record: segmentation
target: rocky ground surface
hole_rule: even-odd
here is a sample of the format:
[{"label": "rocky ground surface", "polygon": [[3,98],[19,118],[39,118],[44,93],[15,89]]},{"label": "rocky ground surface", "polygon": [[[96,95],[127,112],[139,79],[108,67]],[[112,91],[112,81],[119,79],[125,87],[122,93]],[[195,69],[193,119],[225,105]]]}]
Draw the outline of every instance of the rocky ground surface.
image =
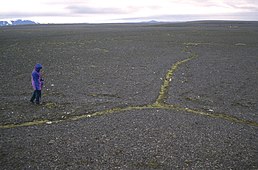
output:
[{"label": "rocky ground surface", "polygon": [[[213,22],[197,22],[166,24],[117,24],[89,25],[85,24],[71,25],[45,25],[6,27],[0,28],[0,81],[0,169],[258,169],[258,90],[257,86],[258,74],[258,22]],[[33,105],[29,103],[32,92],[30,76],[35,63],[42,63],[45,81],[41,105]]]}]

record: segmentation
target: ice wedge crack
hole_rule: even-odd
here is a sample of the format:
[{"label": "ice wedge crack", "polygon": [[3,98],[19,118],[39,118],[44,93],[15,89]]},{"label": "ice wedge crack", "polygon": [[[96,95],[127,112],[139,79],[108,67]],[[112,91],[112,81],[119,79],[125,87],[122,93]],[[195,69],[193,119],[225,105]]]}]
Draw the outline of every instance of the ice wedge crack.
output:
[{"label": "ice wedge crack", "polygon": [[258,127],[258,123],[256,122],[243,119],[232,116],[225,114],[212,112],[212,113],[201,111],[196,109],[186,108],[183,107],[170,104],[167,104],[166,101],[168,94],[170,83],[173,78],[174,74],[178,69],[181,65],[197,57],[197,55],[191,54],[192,55],[188,58],[184,60],[176,62],[168,71],[165,76],[165,78],[162,84],[160,89],[159,94],[156,100],[153,104],[149,104],[140,106],[138,106],[118,107],[110,109],[100,111],[92,113],[93,114],[86,114],[68,117],[66,119],[54,120],[37,120],[29,122],[26,122],[18,124],[12,124],[0,125],[0,128],[5,129],[10,128],[14,128],[39,125],[46,124],[51,125],[49,124],[54,124],[66,121],[73,121],[94,117],[121,112],[149,109],[161,109],[166,110],[181,111],[191,113],[208,117],[221,119],[236,123],[239,123],[252,126]]},{"label": "ice wedge crack", "polygon": [[122,108],[115,108],[107,110],[96,112],[92,114],[88,114],[70,117],[70,118],[58,120],[43,120],[28,122],[23,123],[19,124],[13,124],[1,125],[0,128],[4,129],[9,128],[13,128],[31,126],[46,124],[53,124],[60,123],[66,121],[75,121],[87,118],[95,117],[110,114],[121,112],[131,111],[135,110],[154,109],[172,110],[175,111],[182,111],[195,114],[198,115],[206,116],[208,117],[221,119],[236,123],[244,124],[252,126],[258,127],[258,123],[256,122],[243,119],[228,115],[219,113],[210,113],[194,109],[181,107],[179,106],[172,105],[166,104],[159,104],[153,103],[155,104],[140,106],[130,106]]},{"label": "ice wedge crack", "polygon": [[119,107],[106,110],[96,112],[91,114],[87,114],[75,116],[67,117],[66,119],[52,120],[37,120],[29,122],[27,122],[16,124],[12,124],[0,125],[0,129],[14,128],[21,127],[32,126],[45,124],[50,125],[50,124],[54,124],[66,121],[74,121],[82,119],[94,117],[101,116],[113,113],[122,112],[133,110],[140,110],[148,108],[150,108],[150,106],[148,105],[144,106],[130,106],[122,108],[123,107],[119,108]]},{"label": "ice wedge crack", "polygon": [[176,62],[166,74],[165,78],[162,85],[161,86],[159,93],[159,95],[156,100],[155,103],[157,105],[161,105],[165,103],[166,103],[166,101],[168,94],[170,83],[173,78],[175,72],[176,72],[180,65],[181,65],[197,57],[197,55],[193,54],[192,53],[191,57],[181,61]]},{"label": "ice wedge crack", "polygon": [[246,124],[247,125],[254,126],[258,127],[258,123],[257,122],[244,119],[229,115],[221,113],[212,112],[212,113],[199,110],[190,108],[186,108],[179,106],[172,105],[166,104],[164,104],[159,107],[161,109],[167,110],[171,110],[182,111],[195,114],[213,118],[221,119],[236,123]]}]

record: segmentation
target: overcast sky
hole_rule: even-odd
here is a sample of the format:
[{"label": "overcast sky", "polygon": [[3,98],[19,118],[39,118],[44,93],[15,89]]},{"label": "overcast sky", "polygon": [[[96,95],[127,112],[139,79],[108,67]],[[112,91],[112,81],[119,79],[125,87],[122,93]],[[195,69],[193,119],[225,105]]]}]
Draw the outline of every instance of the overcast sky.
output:
[{"label": "overcast sky", "polygon": [[80,23],[84,22],[91,23],[114,22],[128,22],[153,20],[164,21],[177,21],[200,20],[254,20],[258,21],[258,0],[0,0],[0,20],[30,19],[40,23]]}]

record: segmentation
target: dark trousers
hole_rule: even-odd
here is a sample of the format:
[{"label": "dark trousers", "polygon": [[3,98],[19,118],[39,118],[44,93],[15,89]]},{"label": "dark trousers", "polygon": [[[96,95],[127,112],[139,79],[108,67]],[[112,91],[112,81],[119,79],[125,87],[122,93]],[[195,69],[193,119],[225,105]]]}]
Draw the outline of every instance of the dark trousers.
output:
[{"label": "dark trousers", "polygon": [[35,90],[33,93],[33,94],[30,101],[33,102],[34,102],[35,98],[36,100],[36,104],[39,104],[40,102],[41,94],[41,90]]}]

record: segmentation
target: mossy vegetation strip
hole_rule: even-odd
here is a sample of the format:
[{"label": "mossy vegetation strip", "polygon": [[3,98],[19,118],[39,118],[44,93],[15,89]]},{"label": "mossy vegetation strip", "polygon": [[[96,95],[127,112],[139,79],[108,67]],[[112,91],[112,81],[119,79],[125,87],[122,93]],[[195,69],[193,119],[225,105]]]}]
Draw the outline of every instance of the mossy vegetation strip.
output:
[{"label": "mossy vegetation strip", "polygon": [[209,117],[214,118],[223,119],[231,122],[244,124],[252,126],[254,126],[258,127],[258,123],[257,122],[244,119],[243,119],[233,116],[221,113],[211,112],[213,113],[198,110],[196,109],[180,107],[181,106],[177,106],[166,104],[163,105],[158,108],[162,109],[171,110],[182,111],[195,114]]},{"label": "mossy vegetation strip", "polygon": [[0,125],[0,128],[4,129],[9,128],[13,128],[31,126],[46,124],[53,124],[60,123],[66,121],[75,121],[87,118],[89,118],[106,115],[116,113],[122,112],[139,110],[152,109],[161,109],[165,110],[182,111],[213,118],[217,118],[226,120],[231,122],[244,124],[258,127],[258,123],[256,122],[243,119],[237,117],[224,114],[220,113],[212,113],[201,111],[196,109],[186,108],[178,106],[163,103],[161,104],[154,103],[154,104],[147,105],[141,106],[133,106],[123,107],[119,108],[119,107],[101,111],[96,112],[92,114],[87,114],[69,117],[65,119],[55,120],[41,120],[29,122],[26,122],[18,124],[12,124]]},{"label": "mossy vegetation strip", "polygon": [[115,107],[115,108],[99,111],[95,112],[91,114],[86,114],[68,117],[64,119],[56,120],[36,120],[29,122],[20,123],[14,124],[10,124],[0,125],[0,129],[14,128],[30,126],[33,126],[45,124],[54,124],[66,121],[73,121],[100,116],[121,112],[138,110],[151,109],[160,109],[178,111],[182,111],[199,115],[215,118],[223,119],[231,122],[244,124],[252,126],[258,127],[258,123],[253,121],[243,119],[225,114],[212,112],[212,113],[202,111],[195,109],[187,108],[170,104],[167,104],[166,101],[168,94],[171,80],[172,81],[174,74],[178,69],[181,65],[197,57],[197,55],[193,54],[191,54],[189,58],[176,62],[168,71],[166,74],[160,89],[159,94],[156,100],[153,104],[150,104],[139,106]]},{"label": "mossy vegetation strip", "polygon": [[0,128],[14,128],[19,127],[32,126],[36,125],[45,124],[50,121],[46,120],[35,120],[37,121],[26,122],[18,124],[11,124],[1,125]]},{"label": "mossy vegetation strip", "polygon": [[156,100],[155,104],[157,105],[161,104],[161,105],[165,103],[166,101],[166,100],[168,93],[170,85],[170,81],[171,82],[175,72],[176,72],[180,65],[181,65],[197,57],[198,56],[193,54],[190,56],[191,57],[184,60],[176,62],[166,74],[166,75],[160,89],[158,98]]},{"label": "mossy vegetation strip", "polygon": [[151,108],[151,105],[148,105],[144,106],[137,106],[119,107],[106,110],[95,112],[91,114],[87,114],[74,116],[68,117],[64,119],[54,120],[37,120],[29,122],[20,123],[12,124],[0,125],[0,128],[4,129],[9,128],[24,127],[28,126],[32,126],[46,124],[51,125],[49,124],[54,124],[66,121],[74,121],[82,119],[94,117],[101,116],[113,113],[129,111],[134,110],[140,110],[144,109]]}]

